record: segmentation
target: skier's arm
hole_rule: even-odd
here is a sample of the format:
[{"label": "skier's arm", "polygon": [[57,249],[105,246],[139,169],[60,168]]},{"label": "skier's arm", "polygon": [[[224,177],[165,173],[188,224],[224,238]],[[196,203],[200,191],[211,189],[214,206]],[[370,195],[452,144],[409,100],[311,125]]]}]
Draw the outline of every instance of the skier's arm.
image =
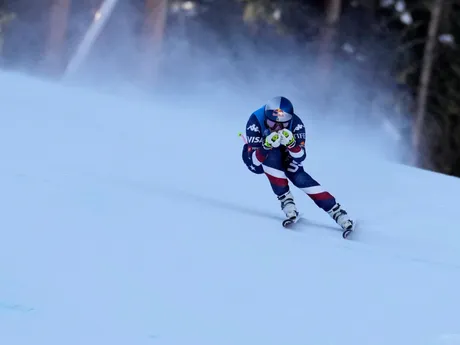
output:
[{"label": "skier's arm", "polygon": [[263,147],[264,139],[261,132],[261,127],[256,116],[252,114],[249,119],[246,126],[246,135],[248,146],[248,153],[254,165],[259,166],[264,162],[268,155],[268,151]]},{"label": "skier's arm", "polygon": [[294,137],[296,141],[296,142],[295,146],[289,149],[289,152],[293,159],[295,161],[300,163],[301,162],[306,159],[306,151],[305,146],[306,136],[306,132],[304,127],[302,127],[302,129],[293,132]]},{"label": "skier's arm", "polygon": [[295,161],[299,163],[303,161],[306,157],[305,140],[306,142],[306,131],[302,121],[297,117],[293,125],[292,137],[288,130],[285,138],[286,146],[288,150],[290,155],[293,159]]}]

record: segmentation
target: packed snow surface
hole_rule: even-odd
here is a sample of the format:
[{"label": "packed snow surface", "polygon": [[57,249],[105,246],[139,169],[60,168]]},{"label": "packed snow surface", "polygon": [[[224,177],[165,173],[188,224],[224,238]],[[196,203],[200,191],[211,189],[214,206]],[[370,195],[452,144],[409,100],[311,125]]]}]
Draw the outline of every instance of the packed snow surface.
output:
[{"label": "packed snow surface", "polygon": [[356,137],[334,136],[334,132],[309,130],[308,155],[304,166],[359,222],[356,234],[344,241],[336,224],[301,191],[292,189],[304,217],[292,231],[281,228],[281,209],[264,175],[252,175],[241,160],[242,141],[236,134],[244,129],[248,115],[260,104],[232,108],[213,104],[201,109],[199,103],[134,100],[2,74],[1,82],[0,168],[0,344],[9,345],[193,345],[401,345],[460,344],[460,231],[458,205],[460,183],[458,179],[386,162],[366,153]]}]

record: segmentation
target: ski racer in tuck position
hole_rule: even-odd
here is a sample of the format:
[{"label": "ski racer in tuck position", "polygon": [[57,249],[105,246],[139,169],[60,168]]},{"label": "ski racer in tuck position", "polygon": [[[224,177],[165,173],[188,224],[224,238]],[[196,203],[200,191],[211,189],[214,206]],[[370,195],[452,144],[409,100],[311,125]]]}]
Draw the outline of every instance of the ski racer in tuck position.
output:
[{"label": "ski racer in tuck position", "polygon": [[289,187],[288,179],[298,188],[305,192],[317,206],[327,212],[337,224],[341,226],[344,231],[344,237],[353,230],[354,224],[346,212],[331,194],[327,191],[304,170],[302,163],[306,157],[306,151],[305,147],[306,135],[305,127],[302,121],[294,112],[292,103],[286,97],[275,97],[265,105],[251,114],[246,126],[246,142],[243,148],[242,157],[250,171],[256,174],[265,174],[270,182],[272,190],[281,203],[281,207],[287,218],[282,224],[286,226],[296,221],[299,214]]}]

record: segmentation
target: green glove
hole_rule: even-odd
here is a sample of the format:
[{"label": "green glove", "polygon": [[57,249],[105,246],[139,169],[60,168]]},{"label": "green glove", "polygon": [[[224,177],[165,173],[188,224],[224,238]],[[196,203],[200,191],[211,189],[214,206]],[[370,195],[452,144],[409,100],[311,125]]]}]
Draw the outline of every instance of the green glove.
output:
[{"label": "green glove", "polygon": [[264,142],[263,147],[268,150],[279,147],[281,143],[281,137],[278,132],[272,132],[271,134],[266,137]]},{"label": "green glove", "polygon": [[292,132],[288,129],[283,129],[279,131],[279,132],[281,139],[281,144],[289,148],[295,147],[296,141]]}]

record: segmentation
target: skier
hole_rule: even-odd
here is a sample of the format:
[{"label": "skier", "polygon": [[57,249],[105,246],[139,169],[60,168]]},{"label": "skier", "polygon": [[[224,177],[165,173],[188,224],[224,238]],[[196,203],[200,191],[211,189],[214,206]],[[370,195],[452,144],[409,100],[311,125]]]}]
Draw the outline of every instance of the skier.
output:
[{"label": "skier", "polygon": [[299,214],[296,207],[293,196],[290,191],[288,180],[308,195],[315,203],[319,207],[329,214],[336,223],[342,227],[345,237],[353,230],[354,222],[349,217],[347,213],[329,192],[328,192],[304,170],[302,163],[306,157],[305,143],[306,139],[306,131],[303,122],[294,112],[292,103],[286,97],[275,97],[266,104],[251,114],[246,126],[246,142],[243,148],[242,157],[246,165],[253,173],[266,175],[274,192],[281,203],[281,207],[287,218],[283,223],[284,227],[296,221]]}]

